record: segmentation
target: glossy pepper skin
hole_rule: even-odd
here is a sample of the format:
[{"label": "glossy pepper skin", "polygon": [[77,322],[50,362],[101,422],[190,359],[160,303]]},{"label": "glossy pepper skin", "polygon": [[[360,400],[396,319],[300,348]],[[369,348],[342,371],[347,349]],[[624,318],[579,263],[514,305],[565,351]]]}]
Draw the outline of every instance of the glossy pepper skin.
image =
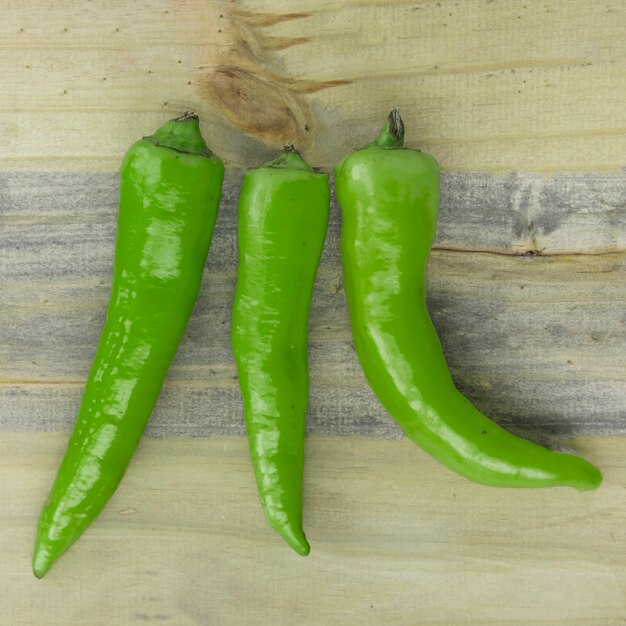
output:
[{"label": "glossy pepper skin", "polygon": [[487,485],[506,487],[544,487],[564,485],[584,490],[596,488],[602,480],[599,470],[582,458],[549,450],[508,433],[477,410],[456,388],[447,367],[438,337],[429,317],[425,295],[425,273],[429,250],[435,237],[439,195],[439,166],[433,158],[418,151],[403,148],[404,128],[399,114],[393,110],[385,127],[375,142],[343,158],[336,167],[336,193],[342,212],[341,250],[346,294],[356,351],[370,386],[386,409],[395,419],[409,438],[437,460],[470,480]]},{"label": "glossy pepper skin", "polygon": [[308,555],[310,548],[302,529],[302,484],[306,411],[308,402],[307,328],[314,282],[322,251],[328,223],[329,201],[328,175],[316,172],[289,146],[273,161],[247,172],[244,178],[238,208],[238,234],[239,260],[232,320],[232,343],[244,405],[244,412],[251,456],[261,502],[267,521],[299,555]]},{"label": "glossy pepper skin", "polygon": [[122,163],[118,227],[112,289],[105,323],[74,428],[57,476],[39,519],[32,569],[36,577],[42,578],[54,563],[80,536],[100,512],[117,487],[129,463],[159,395],[164,379],[196,300],[217,214],[223,176],[223,163],[209,151],[200,133],[197,116],[186,114],[180,118],[168,122],[153,135],[137,142],[129,149]]}]

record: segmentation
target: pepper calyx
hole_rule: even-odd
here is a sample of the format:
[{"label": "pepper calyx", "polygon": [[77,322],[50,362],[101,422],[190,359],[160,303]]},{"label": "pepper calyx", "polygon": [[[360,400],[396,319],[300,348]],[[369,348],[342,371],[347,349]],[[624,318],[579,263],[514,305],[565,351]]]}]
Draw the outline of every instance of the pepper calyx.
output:
[{"label": "pepper calyx", "polygon": [[154,135],[146,136],[143,139],[152,143],[157,146],[171,149],[175,151],[194,155],[210,157],[212,153],[201,134],[198,115],[191,112],[185,112],[184,114],[167,122],[155,131]]},{"label": "pepper calyx", "polygon": [[287,144],[283,149],[274,159],[263,164],[261,167],[276,169],[288,169],[306,171],[311,173],[315,173],[314,168],[307,163],[292,144]]}]

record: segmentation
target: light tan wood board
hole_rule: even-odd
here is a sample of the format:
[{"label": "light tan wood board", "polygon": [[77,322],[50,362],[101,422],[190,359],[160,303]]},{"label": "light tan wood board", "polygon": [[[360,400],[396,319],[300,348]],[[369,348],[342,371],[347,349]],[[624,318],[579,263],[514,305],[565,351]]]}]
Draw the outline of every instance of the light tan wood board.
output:
[{"label": "light tan wood board", "polygon": [[606,481],[599,491],[580,493],[571,489],[531,490],[500,490],[471,484],[429,459],[409,442],[372,441],[360,438],[309,438],[306,449],[304,524],[313,549],[309,557],[297,557],[265,523],[257,500],[244,437],[224,437],[190,440],[143,440],[123,482],[102,515],[42,581],[35,580],[29,570],[35,521],[66,438],[64,434],[1,434],[0,529],[2,608],[0,623],[15,626],[170,624],[178,626],[312,625],[437,625],[619,625],[626,619],[626,463],[626,439],[593,438],[574,442],[587,457],[602,464]]},{"label": "light tan wood board", "polygon": [[330,167],[342,153],[369,140],[391,106],[400,106],[407,121],[408,142],[434,154],[446,170],[516,171],[605,170],[623,166],[626,149],[626,36],[626,4],[620,1],[504,0],[377,2],[315,2],[243,0],[224,2],[156,0],[70,3],[34,0],[2,1],[0,25],[0,162],[3,168],[114,170],[132,137],[149,133],[166,118],[191,108],[201,114],[210,144],[231,165],[253,165],[286,140],[298,144],[315,165]]}]

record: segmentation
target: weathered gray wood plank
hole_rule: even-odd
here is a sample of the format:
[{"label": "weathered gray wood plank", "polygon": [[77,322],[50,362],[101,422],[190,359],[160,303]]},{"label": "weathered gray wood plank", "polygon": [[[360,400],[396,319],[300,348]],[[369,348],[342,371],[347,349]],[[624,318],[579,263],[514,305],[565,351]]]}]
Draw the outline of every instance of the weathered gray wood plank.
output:
[{"label": "weathered gray wood plank", "polygon": [[[429,306],[457,384],[479,407],[503,424],[537,439],[586,433],[626,433],[626,171],[595,174],[561,174],[550,178],[537,175],[444,174],[442,185],[442,206],[437,240],[429,268]],[[112,268],[118,185],[117,174],[0,173],[0,431],[66,430],[71,427],[105,315]],[[236,201],[239,179],[234,175],[227,183],[200,297],[148,430],[153,436],[243,433],[242,411],[229,342],[229,316],[235,282],[236,252]],[[400,433],[368,388],[352,348],[339,262],[339,211],[333,203],[331,224],[315,293],[310,327],[311,395],[309,430],[320,433],[397,437]]]}]

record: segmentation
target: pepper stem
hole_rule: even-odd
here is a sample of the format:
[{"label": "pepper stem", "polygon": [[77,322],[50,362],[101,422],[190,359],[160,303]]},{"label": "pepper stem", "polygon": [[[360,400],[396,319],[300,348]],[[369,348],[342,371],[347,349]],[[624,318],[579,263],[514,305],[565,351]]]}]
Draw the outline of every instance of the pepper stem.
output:
[{"label": "pepper stem", "polygon": [[182,115],[174,119],[170,120],[158,129],[150,136],[144,137],[144,139],[153,143],[158,146],[172,149],[176,151],[192,154],[210,157],[212,153],[206,144],[200,130],[198,116],[190,112],[186,112]]},{"label": "pepper stem", "polygon": [[401,117],[399,110],[396,108],[390,112],[386,122],[378,137],[373,143],[381,147],[388,148],[402,148],[404,144],[404,133],[405,135],[404,123]]},{"label": "pepper stem", "polygon": [[277,169],[285,169],[300,170],[314,173],[315,171],[302,157],[292,144],[287,144],[276,158],[263,164],[263,167]]}]

